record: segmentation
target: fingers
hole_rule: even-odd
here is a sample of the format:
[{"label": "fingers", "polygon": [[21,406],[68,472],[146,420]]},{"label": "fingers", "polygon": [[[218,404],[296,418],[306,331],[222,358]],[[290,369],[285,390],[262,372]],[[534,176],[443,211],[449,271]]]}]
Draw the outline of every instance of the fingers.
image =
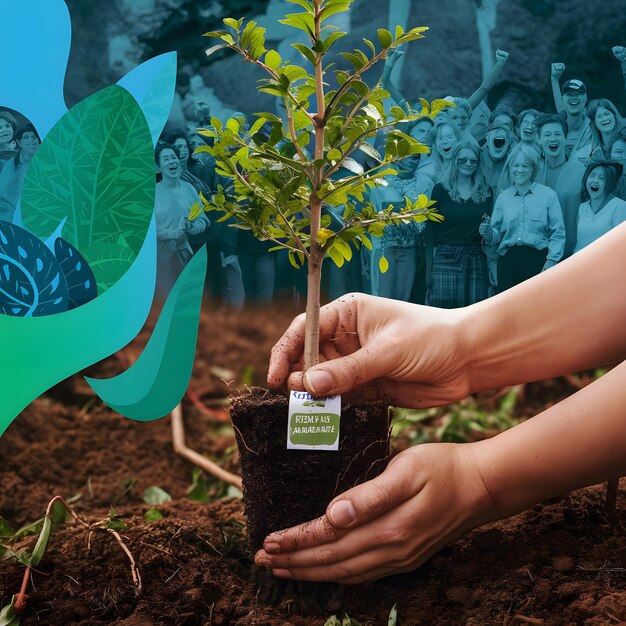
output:
[{"label": "fingers", "polygon": [[405,465],[394,460],[381,475],[374,479],[357,486],[342,494],[329,504],[325,515],[312,521],[295,527],[270,534],[264,542],[265,552],[273,554],[285,553],[335,542],[345,534],[345,529],[351,529],[363,525],[395,508],[414,495],[422,486],[414,483],[420,479],[410,473],[401,471]]},{"label": "fingers", "polygon": [[369,381],[383,376],[389,373],[386,361],[383,356],[379,354],[373,343],[351,354],[322,363],[310,369],[305,373],[303,381],[306,389],[309,393],[320,396],[335,395],[354,389]]}]

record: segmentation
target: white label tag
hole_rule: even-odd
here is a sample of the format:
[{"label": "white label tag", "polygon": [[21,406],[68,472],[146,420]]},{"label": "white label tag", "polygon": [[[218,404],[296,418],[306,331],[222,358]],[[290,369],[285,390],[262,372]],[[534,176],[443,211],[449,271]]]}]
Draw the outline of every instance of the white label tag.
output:
[{"label": "white label tag", "polygon": [[287,449],[338,450],[341,412],[341,396],[339,395],[324,398],[313,396],[306,392],[290,391],[287,443]]}]

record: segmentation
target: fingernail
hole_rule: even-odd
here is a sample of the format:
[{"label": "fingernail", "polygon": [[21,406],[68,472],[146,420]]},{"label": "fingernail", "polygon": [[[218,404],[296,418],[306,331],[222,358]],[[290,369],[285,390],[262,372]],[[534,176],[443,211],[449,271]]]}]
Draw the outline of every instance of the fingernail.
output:
[{"label": "fingernail", "polygon": [[269,541],[264,543],[264,549],[267,553],[271,553],[272,554],[280,552],[280,545],[277,543]]},{"label": "fingernail", "polygon": [[313,371],[307,372],[304,376],[306,383],[306,387],[315,395],[322,396],[330,391],[333,387],[333,380],[330,374],[327,371],[319,370],[317,371]]},{"label": "fingernail", "polygon": [[274,576],[281,578],[291,578],[291,574],[289,570],[281,569],[273,569],[272,572]]},{"label": "fingernail", "polygon": [[256,557],[255,560],[256,565],[262,567],[266,568],[270,568],[272,564],[270,560],[266,557]]},{"label": "fingernail", "polygon": [[351,502],[346,500],[341,500],[334,503],[329,510],[327,514],[333,526],[341,528],[345,527],[352,523],[356,518],[356,512]]}]

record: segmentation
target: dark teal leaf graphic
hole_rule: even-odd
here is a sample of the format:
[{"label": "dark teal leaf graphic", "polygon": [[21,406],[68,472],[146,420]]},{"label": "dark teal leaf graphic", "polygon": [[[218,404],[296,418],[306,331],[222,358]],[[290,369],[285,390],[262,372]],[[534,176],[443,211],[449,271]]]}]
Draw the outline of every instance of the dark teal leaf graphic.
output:
[{"label": "dark teal leaf graphic", "polygon": [[0,221],[0,313],[15,316],[43,316],[66,311],[68,307],[68,291],[65,278],[55,257],[42,241],[24,229],[5,221]]},{"label": "dark teal leaf graphic", "polygon": [[94,299],[97,295],[97,287],[95,277],[89,265],[85,259],[76,248],[66,241],[61,238],[57,238],[54,244],[54,253],[67,284],[68,292],[68,309],[72,309],[82,305]]},{"label": "dark teal leaf graphic", "polygon": [[[80,251],[93,270],[100,293],[109,288],[127,271],[143,243],[153,211],[155,182],[152,139],[144,114],[132,95],[117,84],[95,93],[71,109],[52,129],[33,158],[24,183],[21,202],[22,219],[25,227],[42,238],[53,232],[63,218],[67,218],[61,236]],[[94,265],[92,255],[102,253],[101,244],[116,244],[122,236],[128,253],[123,262],[116,251],[116,263],[105,263],[101,256]]]},{"label": "dark teal leaf graphic", "polygon": [[193,364],[207,260],[206,247],[202,247],[192,258],[182,272],[169,294],[153,332],[143,352],[130,368],[118,376],[108,379],[85,378],[93,389],[109,406],[126,417],[142,421],[160,418],[170,412],[180,401],[188,385]]}]

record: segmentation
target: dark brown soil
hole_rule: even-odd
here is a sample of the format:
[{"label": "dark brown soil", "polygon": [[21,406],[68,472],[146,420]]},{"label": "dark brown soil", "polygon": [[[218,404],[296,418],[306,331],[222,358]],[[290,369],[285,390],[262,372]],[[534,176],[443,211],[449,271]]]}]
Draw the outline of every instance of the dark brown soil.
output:
[{"label": "dark brown soil", "polygon": [[339,451],[287,450],[287,425],[288,399],[284,394],[269,392],[259,388],[252,388],[251,393],[236,397],[231,409],[232,420],[235,425],[242,472],[245,511],[248,522],[249,547],[254,553],[261,548],[265,537],[272,532],[300,524],[321,516],[329,502],[337,495],[380,474],[384,468],[389,454],[389,430],[388,407],[382,403],[342,405]]},{"label": "dark brown soil", "polygon": [[[34,574],[22,625],[117,624],[127,626],[195,624],[322,626],[330,615],[344,609],[362,624],[385,626],[390,609],[396,603],[403,626],[445,624],[488,625],[494,624],[599,625],[626,623],[626,486],[623,480],[618,499],[619,523],[611,526],[604,512],[604,486],[580,490],[564,498],[539,505],[519,516],[481,528],[437,555],[415,573],[391,578],[373,584],[340,589],[329,584],[320,590],[284,582],[268,585],[267,574],[254,566],[247,545],[241,499],[227,498],[201,504],[185,497],[192,482],[193,467],[172,453],[169,418],[152,423],[131,422],[103,407],[78,375],[60,384],[30,405],[0,439],[0,514],[15,527],[39,519],[52,495],[81,496],[74,505],[81,516],[92,522],[106,518],[112,505],[127,524],[121,533],[136,561],[143,579],[143,592],[136,598],[127,558],[110,535],[97,531],[87,552],[88,532],[71,520],[54,531],[45,557]],[[228,388],[218,377],[231,369],[238,384],[245,377],[262,384],[270,348],[294,314],[277,308],[268,312],[248,311],[238,316],[207,311],[203,313],[197,358],[191,386],[205,401],[226,396]],[[186,401],[184,407],[188,441],[198,450],[237,472],[238,461],[231,429],[220,420],[224,414],[213,406],[214,420]],[[561,380],[527,386],[516,411],[521,416],[531,415],[573,391],[572,381]],[[15,560],[0,560],[0,607],[19,589],[24,567]],[[149,525],[142,516],[150,507],[141,500],[145,488],[156,484],[172,495],[173,500],[158,507],[164,518]],[[93,375],[111,375],[124,369],[119,359],[110,359],[90,369]],[[147,333],[123,352],[132,360],[139,352]],[[207,491],[216,498],[224,494],[223,486],[211,480]],[[33,548],[34,537],[17,547]]]}]

